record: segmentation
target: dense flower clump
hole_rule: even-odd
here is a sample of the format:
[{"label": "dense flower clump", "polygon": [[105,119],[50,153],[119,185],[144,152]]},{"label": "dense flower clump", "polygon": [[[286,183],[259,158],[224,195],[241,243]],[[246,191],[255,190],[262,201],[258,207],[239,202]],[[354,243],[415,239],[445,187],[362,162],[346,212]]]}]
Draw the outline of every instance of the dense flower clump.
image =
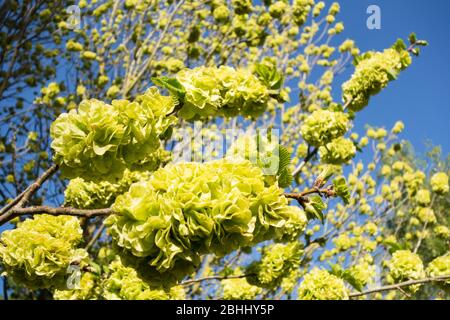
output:
[{"label": "dense flower clump", "polygon": [[255,299],[258,295],[262,293],[262,288],[251,284],[244,278],[237,278],[235,279],[226,279],[221,281],[223,288],[223,298],[226,300],[250,300]]},{"label": "dense flower clump", "polygon": [[32,219],[28,219],[20,223],[16,229],[4,231],[2,234],[0,248],[0,260],[5,268],[7,274],[17,283],[23,284],[30,288],[65,288],[68,275],[68,267],[72,264],[79,265],[87,256],[85,249],[76,249],[77,245],[82,241],[82,230],[77,218],[68,216],[61,216],[39,215]]},{"label": "dense flower clump", "polygon": [[180,116],[189,120],[202,119],[217,115],[228,116],[244,115],[245,116],[258,116],[266,109],[269,96],[269,90],[259,79],[248,70],[244,69],[236,69],[225,66],[218,67],[200,67],[192,69],[184,69],[177,74],[176,78],[183,87],[185,91],[184,104],[179,113]]},{"label": "dense flower clump", "polygon": [[344,101],[349,103],[348,107],[354,111],[362,110],[369,102],[370,97],[380,92],[381,89],[385,88],[390,81],[396,78],[401,71],[411,64],[411,58],[407,50],[399,46],[387,49],[382,52],[375,52],[371,51],[364,54],[356,62],[356,69],[350,80],[349,80],[342,85]]},{"label": "dense flower clump", "polygon": [[343,138],[345,137],[341,137],[334,140],[319,148],[319,153],[323,162],[326,163],[333,164],[337,165],[346,163],[354,157],[356,153],[356,148],[353,142],[349,139]]},{"label": "dense flower clump", "polygon": [[300,285],[298,292],[298,300],[348,300],[348,292],[344,285],[344,281],[336,276],[329,273],[328,271],[315,268],[310,272],[304,276],[303,282]]},{"label": "dense flower clump", "polygon": [[289,206],[282,190],[276,186],[265,186],[261,169],[253,166],[247,161],[231,162],[227,160],[219,160],[206,163],[184,163],[169,165],[156,171],[148,181],[133,184],[128,192],[118,197],[113,206],[114,211],[120,214],[107,217],[106,223],[115,243],[133,256],[145,258],[148,264],[161,272],[177,270],[179,275],[193,270],[199,263],[201,254],[212,253],[221,256],[229,253],[241,247],[251,245],[267,239],[285,240],[297,236],[304,229],[306,222],[304,213],[299,207]]},{"label": "dense flower clump", "polygon": [[117,196],[127,191],[132,183],[149,178],[151,172],[143,171],[133,171],[125,170],[123,177],[116,183],[114,183],[107,181],[101,181],[97,182],[87,181],[81,178],[71,179],[64,193],[65,195],[65,205],[71,207],[85,209],[91,209],[106,208],[111,206]]},{"label": "dense flower clump", "polygon": [[[389,269],[389,276],[388,280],[391,282],[400,282],[409,280],[422,279],[425,275],[424,267],[422,261],[418,255],[408,250],[398,250],[393,253],[392,258],[387,264]],[[408,288],[412,291],[417,291],[420,285],[413,285]]]},{"label": "dense flower clump", "polygon": [[335,139],[344,135],[349,128],[349,120],[348,115],[342,112],[338,112],[326,110],[317,110],[305,119],[305,121],[301,128],[302,137],[311,145],[319,147],[328,143]]},{"label": "dense flower clump", "polygon": [[54,295],[54,299],[65,300],[156,300],[185,299],[185,290],[180,286],[172,286],[166,288],[160,285],[154,285],[150,282],[140,277],[136,269],[123,265],[121,258],[115,258],[112,262],[107,265],[107,272],[100,276],[90,272],[86,272],[82,274],[78,288],[67,290],[55,290]]},{"label": "dense flower clump", "polygon": [[90,272],[85,272],[80,276],[80,281],[77,288],[70,290],[55,290],[53,295],[54,299],[59,300],[95,300],[100,299],[101,289],[99,286],[99,280],[98,276]]},{"label": "dense flower clump", "polygon": [[254,274],[257,276],[249,278],[249,282],[264,287],[274,288],[278,287],[283,279],[299,267],[301,258],[303,251],[299,242],[293,242],[286,244],[273,244],[266,247],[261,261],[254,264],[249,267],[248,274]]},{"label": "dense flower clump", "polygon": [[[426,271],[429,276],[432,277],[446,276],[450,276],[450,254],[446,254],[446,255],[438,257],[431,261],[427,267]],[[447,290],[450,290],[450,279],[448,279],[448,280],[440,284]]]},{"label": "dense flower clump", "polygon": [[443,172],[439,172],[439,173],[434,174],[431,178],[430,182],[432,187],[433,192],[434,192],[441,195],[447,193],[449,190],[449,182],[447,174]]},{"label": "dense flower clump", "polygon": [[109,265],[110,274],[106,280],[102,283],[104,299],[113,300],[166,300],[173,299],[177,300],[185,298],[185,293],[182,287],[176,286],[169,289],[157,288],[151,287],[149,283],[140,278],[135,269],[123,265],[119,258]]},{"label": "dense flower clump", "polygon": [[60,167],[63,175],[68,178],[81,177],[87,180],[101,180],[121,177],[125,168],[133,169],[142,167],[148,170],[153,170],[159,165],[161,152],[159,138],[175,120],[175,116],[167,116],[175,106],[175,101],[170,97],[161,96],[156,88],[150,88],[145,94],[140,96],[133,102],[125,100],[113,100],[111,105],[95,99],[82,101],[77,109],[60,115],[53,123],[51,127],[52,147],[54,151],[54,160]]}]

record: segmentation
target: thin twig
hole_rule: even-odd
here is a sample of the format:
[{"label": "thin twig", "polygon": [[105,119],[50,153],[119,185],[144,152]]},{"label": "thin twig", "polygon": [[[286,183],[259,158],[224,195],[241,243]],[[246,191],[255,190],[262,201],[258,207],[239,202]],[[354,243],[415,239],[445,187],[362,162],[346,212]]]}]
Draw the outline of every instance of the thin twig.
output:
[{"label": "thin twig", "polygon": [[28,187],[25,193],[22,198],[18,203],[17,206],[20,207],[24,206],[36,192],[41,186],[44,182],[56,173],[58,169],[58,165],[54,164],[46,171],[32,184]]},{"label": "thin twig", "polygon": [[93,236],[92,238],[86,246],[85,249],[87,252],[90,249],[101,236],[106,226],[105,224],[102,224],[100,227]]},{"label": "thin twig", "polygon": [[49,169],[42,174],[34,183],[29,186],[15,198],[9,203],[3,207],[0,211],[0,226],[3,221],[10,221],[12,218],[14,208],[20,208],[24,206],[29,200],[37,191],[46,180],[56,173],[58,169],[58,165],[52,165]]},{"label": "thin twig", "polygon": [[350,298],[362,296],[374,293],[393,290],[399,290],[400,288],[405,287],[412,285],[421,284],[432,282],[440,282],[447,281],[450,279],[450,275],[444,275],[446,276],[441,276],[421,279],[415,280],[411,280],[399,283],[380,287],[368,290],[363,292],[351,293],[349,296]]},{"label": "thin twig", "polygon": [[200,282],[212,280],[217,280],[236,279],[243,278],[255,275],[252,273],[250,274],[235,275],[225,276],[211,276],[195,279],[187,280],[180,283],[180,285],[188,285]]},{"label": "thin twig", "polygon": [[14,208],[8,212],[8,214],[0,217],[0,226],[13,219],[19,216],[26,215],[47,214],[55,216],[64,215],[75,216],[79,217],[90,218],[98,216],[106,216],[110,215],[114,213],[111,208],[95,209],[90,210],[86,209],[79,209],[67,207],[61,207],[39,206],[30,206],[32,207],[20,208]]},{"label": "thin twig", "polygon": [[318,148],[314,148],[311,152],[308,149],[308,153],[307,155],[301,163],[295,169],[292,173],[292,174],[294,177],[298,175],[302,170],[305,165],[310,161],[313,156],[317,154],[318,150]]}]

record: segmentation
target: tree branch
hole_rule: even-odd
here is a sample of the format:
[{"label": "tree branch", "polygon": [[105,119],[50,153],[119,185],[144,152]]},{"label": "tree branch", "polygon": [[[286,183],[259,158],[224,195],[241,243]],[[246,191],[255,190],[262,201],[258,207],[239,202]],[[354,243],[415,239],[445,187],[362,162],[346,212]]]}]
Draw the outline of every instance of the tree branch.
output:
[{"label": "tree branch", "polygon": [[322,196],[328,197],[332,197],[335,196],[335,192],[331,186],[330,187],[319,189],[321,188],[313,188],[297,193],[284,193],[284,197],[293,199],[297,200],[300,204],[301,203],[307,202],[308,198],[305,196],[312,194],[316,194],[316,193]]},{"label": "tree branch", "polygon": [[17,206],[19,207],[23,207],[37,191],[46,180],[47,180],[56,173],[59,168],[59,166],[55,164],[54,164],[46,171],[32,184],[26,189],[24,194],[21,199],[18,203]]},{"label": "tree branch", "polygon": [[14,208],[20,208],[24,206],[31,198],[37,191],[43,183],[56,173],[59,168],[57,164],[53,165],[38,178],[34,183],[29,186],[15,198],[9,203],[3,207],[0,211],[0,224],[1,226],[4,222],[9,221],[12,219]]},{"label": "tree branch", "polygon": [[19,216],[26,215],[47,214],[55,216],[64,215],[74,216],[78,217],[91,218],[97,216],[106,216],[110,215],[114,213],[111,208],[94,209],[90,210],[86,209],[79,209],[67,207],[60,207],[38,206],[31,206],[33,207],[21,208],[14,208],[9,211],[7,215],[0,216],[0,226],[13,219]]},{"label": "tree branch", "polygon": [[306,156],[302,162],[296,167],[292,173],[292,174],[294,177],[298,175],[302,170],[305,165],[310,161],[313,156],[317,154],[318,150],[318,148],[314,148],[312,151],[308,150],[308,152]]},{"label": "tree branch", "polygon": [[217,280],[236,279],[243,278],[255,275],[256,274],[251,273],[251,274],[234,275],[226,276],[211,276],[195,279],[187,280],[180,283],[180,285],[188,285],[200,282],[212,280]]},{"label": "tree branch", "polygon": [[422,284],[432,282],[440,282],[447,281],[450,279],[450,275],[446,275],[444,276],[433,277],[415,280],[411,280],[395,284],[380,287],[361,292],[353,293],[352,292],[349,296],[350,298],[357,297],[369,294],[386,291],[395,290],[399,290],[404,287],[417,284]]},{"label": "tree branch", "polygon": [[1,215],[9,211],[13,207],[17,204],[18,207],[22,207],[28,201],[47,179],[57,172],[58,166],[53,164],[49,169],[42,174],[34,183],[29,186],[22,192],[14,198],[11,202],[4,206],[0,211],[0,215]]}]

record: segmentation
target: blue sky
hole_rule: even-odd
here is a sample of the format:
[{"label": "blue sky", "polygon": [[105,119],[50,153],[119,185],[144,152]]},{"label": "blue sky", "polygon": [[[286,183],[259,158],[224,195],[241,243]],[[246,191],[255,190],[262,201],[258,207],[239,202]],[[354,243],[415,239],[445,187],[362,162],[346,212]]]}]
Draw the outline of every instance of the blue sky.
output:
[{"label": "blue sky", "polygon": [[[388,87],[378,95],[372,98],[369,106],[359,113],[355,123],[356,132],[362,132],[365,124],[390,128],[398,120],[404,121],[406,128],[402,137],[411,141],[418,152],[423,152],[425,148],[425,140],[430,139],[434,144],[441,145],[444,154],[448,154],[450,150],[450,135],[448,130],[450,117],[450,1],[444,0],[432,0],[428,1],[410,0],[339,0],[341,7],[341,12],[337,18],[345,23],[345,30],[340,38],[350,38],[355,40],[359,48],[363,51],[372,50],[381,50],[390,46],[400,37],[406,40],[410,32],[416,32],[419,39],[424,39],[429,42],[429,46],[423,49],[420,58],[415,58],[412,65],[400,75],[397,81],[391,82]],[[368,5],[378,5],[381,10],[381,30],[369,30],[366,25],[366,21],[369,16],[366,12]],[[341,83],[349,77],[353,69],[349,68],[337,81]],[[340,94],[340,88],[336,86],[334,94],[337,98]],[[334,1],[326,0],[329,5]]]},{"label": "blue sky", "polygon": [[[449,121],[450,117],[450,44],[449,40],[450,24],[450,1],[440,0],[423,1],[413,0],[340,0],[341,12],[337,17],[344,22],[345,30],[341,36],[354,39],[361,51],[373,50],[381,50],[390,46],[400,37],[406,40],[410,32],[415,32],[419,39],[424,39],[429,42],[429,46],[422,49],[420,57],[414,59],[413,64],[399,76],[398,80],[391,82],[388,87],[378,95],[372,98],[370,105],[358,114],[355,124],[355,129],[361,132],[366,123],[376,126],[386,126],[390,128],[398,119],[405,122],[405,130],[402,137],[411,141],[418,152],[423,152],[425,148],[424,142],[429,138],[434,144],[441,145],[444,154],[448,154],[450,147]],[[381,10],[381,29],[369,30],[366,25],[366,21],[369,16],[366,12],[368,5],[378,5]],[[347,70],[338,81],[345,80],[353,69]],[[334,2],[327,0],[327,4]]]}]

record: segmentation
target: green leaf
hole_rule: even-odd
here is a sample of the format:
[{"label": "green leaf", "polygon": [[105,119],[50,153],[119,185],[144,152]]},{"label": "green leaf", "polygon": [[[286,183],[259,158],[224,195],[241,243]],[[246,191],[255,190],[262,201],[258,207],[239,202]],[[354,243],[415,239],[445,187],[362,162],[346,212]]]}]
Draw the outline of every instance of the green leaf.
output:
[{"label": "green leaf", "polygon": [[182,85],[178,80],[174,78],[170,78],[166,76],[162,76],[160,77],[152,77],[152,80],[154,84],[165,88],[173,95],[180,99],[181,100],[183,100],[186,92],[185,91],[184,87]]},{"label": "green leaf", "polygon": [[333,184],[334,190],[337,196],[341,198],[345,204],[348,204],[350,199],[350,194],[349,189],[347,185],[346,180],[343,176],[339,176],[333,180]]},{"label": "green leaf", "polygon": [[269,89],[276,90],[280,89],[283,83],[284,78],[283,78],[282,74],[277,71],[275,67],[271,67],[264,64],[256,64],[256,66],[255,70],[260,79]]},{"label": "green leaf", "polygon": [[279,168],[278,172],[280,172],[287,168],[290,165],[291,161],[291,157],[289,152],[286,147],[280,145],[279,148]]},{"label": "green leaf", "polygon": [[333,167],[330,165],[329,165],[325,167],[325,168],[317,177],[314,183],[314,187],[320,188],[324,185],[325,185],[327,181],[334,173]]},{"label": "green leaf", "polygon": [[417,40],[416,34],[415,33],[411,33],[409,36],[409,40],[411,44],[415,44]]},{"label": "green leaf", "polygon": [[293,178],[292,174],[288,168],[284,168],[279,174],[278,179],[278,183],[279,187],[284,188],[289,187],[292,183],[293,182]]},{"label": "green leaf", "polygon": [[401,51],[406,49],[407,48],[403,40],[401,39],[397,39],[397,40],[392,47],[394,49],[397,51]]},{"label": "green leaf", "polygon": [[395,251],[407,249],[405,246],[397,242],[388,240],[384,240],[383,243],[388,249],[389,253],[394,253]]},{"label": "green leaf", "polygon": [[314,218],[320,219],[323,223],[324,217],[322,210],[323,211],[327,207],[320,196],[313,196],[309,197],[308,201],[305,205],[305,211],[307,215],[308,219],[316,219]]},{"label": "green leaf", "polygon": [[416,55],[414,56],[419,56],[420,54],[420,48],[415,48],[411,50],[412,54]]},{"label": "green leaf", "polygon": [[396,80],[398,76],[398,72],[394,69],[385,69],[385,70],[388,75],[389,80]]},{"label": "green leaf", "polygon": [[284,188],[288,187],[292,184],[293,180],[293,177],[291,172],[289,168],[289,166],[291,163],[291,157],[289,151],[283,146],[279,146],[279,165],[277,174],[278,178],[278,183],[279,187]]},{"label": "green leaf", "polygon": [[417,40],[416,43],[416,45],[422,46],[426,46],[428,45],[428,41],[424,40]]},{"label": "green leaf", "polygon": [[356,290],[360,292],[362,291],[364,286],[347,270],[342,269],[341,265],[335,264],[329,263],[329,264],[331,268],[330,273],[342,279],[348,283]]}]

